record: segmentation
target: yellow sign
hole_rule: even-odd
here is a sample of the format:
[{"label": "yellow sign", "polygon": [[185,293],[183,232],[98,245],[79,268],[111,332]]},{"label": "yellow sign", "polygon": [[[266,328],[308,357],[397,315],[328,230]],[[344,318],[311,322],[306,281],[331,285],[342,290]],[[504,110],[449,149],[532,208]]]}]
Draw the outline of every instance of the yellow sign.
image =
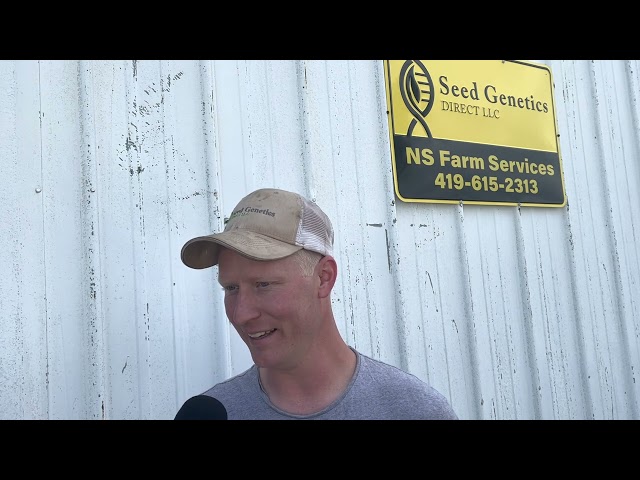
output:
[{"label": "yellow sign", "polygon": [[566,201],[554,104],[552,75],[549,67],[528,62],[495,60],[385,60],[384,65],[393,169],[396,194],[403,202],[417,202],[491,204],[554,207],[564,206]]}]

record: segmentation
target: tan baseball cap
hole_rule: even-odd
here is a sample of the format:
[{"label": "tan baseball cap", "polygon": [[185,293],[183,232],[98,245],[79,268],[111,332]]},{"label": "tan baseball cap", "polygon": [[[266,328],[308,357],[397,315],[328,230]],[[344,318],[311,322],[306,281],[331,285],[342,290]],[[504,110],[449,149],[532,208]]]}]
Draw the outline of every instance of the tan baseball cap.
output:
[{"label": "tan baseball cap", "polygon": [[317,252],[323,255],[332,255],[334,235],[332,225],[328,217],[315,203],[296,193],[279,189],[265,188],[254,191],[243,198],[232,212],[223,232],[194,238],[185,243],[181,251],[181,258],[184,264],[195,269],[203,269],[216,265],[221,247],[226,247],[254,260],[273,260],[286,257],[301,249]]}]

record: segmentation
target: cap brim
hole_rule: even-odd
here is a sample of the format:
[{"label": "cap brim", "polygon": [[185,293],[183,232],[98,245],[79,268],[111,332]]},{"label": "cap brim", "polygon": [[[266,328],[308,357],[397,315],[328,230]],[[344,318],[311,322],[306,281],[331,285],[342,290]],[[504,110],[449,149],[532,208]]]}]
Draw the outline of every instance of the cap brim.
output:
[{"label": "cap brim", "polygon": [[286,257],[303,248],[264,235],[244,230],[232,230],[212,235],[197,237],[186,242],[181,251],[181,258],[184,264],[191,268],[198,269],[204,269],[218,264],[218,259],[221,247],[225,247],[235,251],[244,256],[256,260],[274,260]]}]

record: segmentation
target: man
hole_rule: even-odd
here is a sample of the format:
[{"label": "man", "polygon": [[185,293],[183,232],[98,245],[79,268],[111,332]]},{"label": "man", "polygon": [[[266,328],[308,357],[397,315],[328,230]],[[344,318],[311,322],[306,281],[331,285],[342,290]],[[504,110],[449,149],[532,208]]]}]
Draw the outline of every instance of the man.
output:
[{"label": "man", "polygon": [[181,257],[184,264],[196,270],[218,265],[218,280],[223,289],[226,316],[250,350],[254,365],[242,373],[215,385],[202,394],[219,400],[226,410],[228,419],[458,419],[443,395],[413,375],[362,354],[344,342],[337,327],[332,310],[330,295],[338,274],[336,261],[332,255],[334,233],[330,220],[317,205],[297,193],[269,188],[256,190],[243,198],[233,211],[223,232],[191,239],[182,248]]}]

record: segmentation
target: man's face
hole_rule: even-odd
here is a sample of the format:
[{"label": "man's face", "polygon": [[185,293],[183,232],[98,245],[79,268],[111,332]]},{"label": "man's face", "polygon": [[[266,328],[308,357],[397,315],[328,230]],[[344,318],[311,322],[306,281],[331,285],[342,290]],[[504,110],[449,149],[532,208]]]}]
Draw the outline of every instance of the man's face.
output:
[{"label": "man's face", "polygon": [[249,259],[224,247],[219,256],[219,272],[218,279],[225,292],[225,310],[229,320],[250,350],[254,362],[258,367],[277,368],[287,370],[299,365],[313,343],[314,337],[320,326],[319,300],[317,290],[320,278],[316,275],[304,276],[300,267],[292,257],[270,261],[258,261]]}]

